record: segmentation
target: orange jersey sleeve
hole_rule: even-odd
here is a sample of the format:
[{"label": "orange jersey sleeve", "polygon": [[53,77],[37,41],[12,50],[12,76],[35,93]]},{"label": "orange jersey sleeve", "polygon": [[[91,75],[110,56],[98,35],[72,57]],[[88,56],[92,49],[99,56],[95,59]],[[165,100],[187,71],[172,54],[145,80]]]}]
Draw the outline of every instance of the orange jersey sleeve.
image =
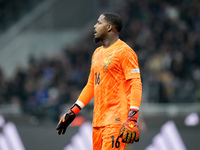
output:
[{"label": "orange jersey sleeve", "polygon": [[139,109],[140,108],[142,93],[142,86],[141,79],[139,78],[133,78],[135,79],[131,79],[130,83],[131,87],[131,92],[130,101],[131,107],[135,107]]},{"label": "orange jersey sleeve", "polygon": [[130,104],[131,107],[137,107],[139,109],[141,103],[142,89],[142,85],[140,75],[140,71],[137,56],[135,52],[134,51],[130,51],[130,49],[126,50],[128,51],[124,51],[122,56],[121,59],[122,68],[125,76],[126,80],[128,80],[128,83],[131,87]]},{"label": "orange jersey sleeve", "polygon": [[94,94],[94,70],[92,66],[91,65],[90,73],[87,84],[86,85],[83,89],[81,93],[78,98],[78,100],[82,102],[84,105],[84,106],[88,104],[91,99],[93,98]]}]

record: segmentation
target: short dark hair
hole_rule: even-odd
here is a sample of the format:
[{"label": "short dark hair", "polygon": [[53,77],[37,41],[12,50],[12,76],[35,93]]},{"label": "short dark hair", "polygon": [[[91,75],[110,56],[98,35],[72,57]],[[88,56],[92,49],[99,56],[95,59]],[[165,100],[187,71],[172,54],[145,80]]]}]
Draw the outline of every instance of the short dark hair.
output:
[{"label": "short dark hair", "polygon": [[115,26],[116,29],[119,33],[121,30],[123,25],[121,17],[117,14],[115,13],[107,12],[102,14],[106,17],[103,18],[110,23]]}]

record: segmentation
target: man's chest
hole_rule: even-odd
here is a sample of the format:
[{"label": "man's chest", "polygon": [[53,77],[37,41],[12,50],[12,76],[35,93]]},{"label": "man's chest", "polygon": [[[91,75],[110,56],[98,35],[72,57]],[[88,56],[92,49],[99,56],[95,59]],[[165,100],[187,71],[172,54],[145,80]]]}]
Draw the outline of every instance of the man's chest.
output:
[{"label": "man's chest", "polygon": [[95,72],[98,72],[107,73],[111,71],[115,71],[116,69],[120,69],[120,60],[118,54],[115,52],[105,52],[102,51],[98,52],[95,56],[93,60],[93,65]]}]

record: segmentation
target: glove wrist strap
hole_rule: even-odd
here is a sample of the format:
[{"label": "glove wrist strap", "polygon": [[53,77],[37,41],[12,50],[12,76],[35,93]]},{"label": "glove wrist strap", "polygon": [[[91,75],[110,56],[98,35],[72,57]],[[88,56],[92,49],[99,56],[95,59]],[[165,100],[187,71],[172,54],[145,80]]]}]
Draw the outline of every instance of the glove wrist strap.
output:
[{"label": "glove wrist strap", "polygon": [[139,112],[139,110],[132,108],[129,110],[128,119],[132,121],[137,121]]},{"label": "glove wrist strap", "polygon": [[77,104],[73,104],[73,105],[70,110],[76,114],[78,114],[81,109],[81,107]]}]

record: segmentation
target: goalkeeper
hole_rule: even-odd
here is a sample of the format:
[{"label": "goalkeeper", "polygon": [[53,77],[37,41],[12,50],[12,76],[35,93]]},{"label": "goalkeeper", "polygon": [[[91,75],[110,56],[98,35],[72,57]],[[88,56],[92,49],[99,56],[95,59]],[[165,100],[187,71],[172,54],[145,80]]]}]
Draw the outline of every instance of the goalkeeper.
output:
[{"label": "goalkeeper", "polygon": [[139,142],[139,137],[138,124],[137,122],[139,109],[141,101],[142,90],[142,86],[139,67],[136,53],[124,42],[119,39],[119,34],[122,28],[122,21],[119,15],[114,13],[105,13],[100,15],[94,27],[94,36],[95,42],[102,42],[102,46],[98,47],[93,53],[90,74],[86,85],[77,100],[68,112],[63,115],[57,126],[57,131],[59,135],[65,133],[66,129],[81,109],[88,104],[88,103],[94,96],[94,110],[92,126],[93,126],[93,150],[124,150],[127,143]]}]

